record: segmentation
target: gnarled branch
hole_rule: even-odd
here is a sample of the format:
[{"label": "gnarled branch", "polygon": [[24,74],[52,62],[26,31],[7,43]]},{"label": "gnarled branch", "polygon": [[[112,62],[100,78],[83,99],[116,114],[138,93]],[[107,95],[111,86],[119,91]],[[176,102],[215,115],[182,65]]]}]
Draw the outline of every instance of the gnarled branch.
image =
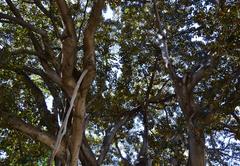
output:
[{"label": "gnarled branch", "polygon": [[[47,133],[37,128],[32,125],[25,122],[19,118],[18,118],[14,116],[9,113],[8,114],[9,110],[3,110],[1,107],[0,109],[0,117],[5,120],[4,121],[8,127],[18,130],[29,136],[34,139],[37,140],[46,145],[52,149],[53,149],[55,141],[55,138]],[[66,144],[62,143],[56,155],[60,158],[63,159],[65,158],[65,145]]]}]

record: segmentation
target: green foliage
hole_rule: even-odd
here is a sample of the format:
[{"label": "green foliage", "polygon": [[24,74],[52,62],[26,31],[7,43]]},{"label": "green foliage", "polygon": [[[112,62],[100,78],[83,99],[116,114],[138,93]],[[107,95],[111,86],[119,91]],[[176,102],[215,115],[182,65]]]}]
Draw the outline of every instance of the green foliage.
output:
[{"label": "green foliage", "polygon": [[1,135],[1,142],[0,149],[6,153],[6,157],[5,155],[1,157],[0,161],[1,165],[9,165],[13,166],[17,165],[21,166],[22,165],[30,165],[28,166],[37,165],[46,165],[47,163],[47,159],[49,155],[49,152],[47,148],[43,145],[39,143],[32,140],[31,138],[27,137],[21,133],[8,130],[4,129],[0,129]]},{"label": "green foliage", "polygon": [[[105,134],[123,117],[139,106],[147,110],[148,120],[148,154],[153,160],[153,165],[167,165],[176,160],[179,165],[186,165],[188,157],[188,145],[186,123],[174,91],[175,86],[172,81],[161,57],[157,23],[154,13],[153,5],[148,1],[109,1],[108,4],[116,18],[110,19],[104,19],[95,37],[96,47],[96,54],[97,74],[87,98],[87,108],[88,124],[86,128],[86,136],[92,150],[98,157]],[[239,142],[230,141],[225,150],[224,146],[228,137],[239,141],[239,120],[233,115],[240,116],[236,109],[240,102],[240,93],[239,42],[240,38],[239,15],[239,5],[233,1],[225,2],[224,7],[209,1],[201,1],[184,0],[180,1],[161,1],[157,2],[162,23],[162,28],[166,29],[170,57],[178,76],[182,77],[187,73],[195,72],[202,66],[208,63],[210,59],[218,57],[217,62],[209,76],[201,80],[194,89],[194,100],[199,103],[201,111],[207,115],[211,114],[208,124],[198,123],[204,127],[207,147],[208,162],[214,165],[223,165],[228,161],[234,163],[239,162]],[[54,133],[47,125],[46,111],[55,115],[54,110],[62,110],[56,115],[63,116],[63,108],[68,106],[68,99],[64,91],[38,72],[43,70],[33,45],[28,36],[29,31],[21,26],[7,22],[0,19],[0,109],[8,109],[10,113],[35,126],[42,130]],[[45,165],[50,152],[49,148],[17,131],[7,128],[7,122],[0,117],[1,132],[0,150],[6,152],[6,158],[0,158],[0,165]],[[109,165],[113,164],[124,165],[124,158],[131,164],[135,163],[143,142],[144,118],[142,110],[124,124],[117,133],[113,141],[103,165]],[[54,56],[49,55],[47,63],[53,70],[57,68],[50,59],[53,58],[57,63],[61,61],[60,51],[61,47],[59,36],[56,31],[63,31],[62,23],[55,6],[48,1],[42,1],[47,10],[50,10],[55,19],[51,20],[30,1],[13,1],[26,21],[48,33],[51,43],[49,47],[53,48]],[[86,19],[89,15],[89,10],[84,14],[86,4],[82,2],[78,7],[73,1],[68,1],[77,29],[81,32],[86,25]],[[80,32],[78,42],[79,48],[76,59],[76,69],[81,69],[83,64],[81,60],[83,56],[82,37]],[[12,15],[5,2],[0,2],[0,12]],[[52,103],[41,103],[41,96],[45,101],[49,96],[53,97]],[[28,85],[27,78],[29,78],[39,91]],[[48,105],[52,104],[52,110],[44,109]],[[39,41],[44,44],[40,35],[36,35]],[[121,146],[121,153],[119,153],[117,145]],[[219,132],[225,137],[219,139]],[[93,2],[89,2],[87,6],[91,6]],[[205,119],[204,115],[198,119]],[[34,72],[27,69],[31,68]]]}]

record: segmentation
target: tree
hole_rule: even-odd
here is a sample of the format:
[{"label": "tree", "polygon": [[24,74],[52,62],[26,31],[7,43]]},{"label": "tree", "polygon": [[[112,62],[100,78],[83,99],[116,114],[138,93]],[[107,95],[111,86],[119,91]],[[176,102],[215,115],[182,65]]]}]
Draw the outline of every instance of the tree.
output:
[{"label": "tree", "polygon": [[[57,124],[58,107],[55,108],[55,116],[51,115],[47,108],[44,100],[44,96],[41,91],[26,74],[26,72],[34,73],[41,76],[43,80],[49,79],[49,87],[53,86],[52,92],[55,85],[61,90],[66,98],[70,98],[75,94],[74,89],[77,83],[78,76],[73,76],[73,72],[79,73],[75,66],[77,59],[77,54],[79,47],[79,40],[81,33],[83,37],[83,41],[82,72],[82,82],[78,90],[76,88],[77,98],[74,102],[74,109],[71,120],[72,120],[71,132],[67,139],[69,143],[61,143],[61,147],[60,150],[56,149],[57,154],[65,163],[67,155],[66,152],[68,148],[71,154],[71,165],[76,165],[79,157],[79,152],[82,140],[83,134],[85,110],[86,96],[95,74],[96,69],[94,35],[98,25],[100,23],[102,10],[104,6],[104,1],[102,0],[94,2],[88,21],[84,30],[80,29],[78,35],[74,19],[72,16],[74,4],[69,5],[66,1],[46,2],[42,3],[41,1],[27,2],[13,2],[9,0],[0,5],[8,9],[7,12],[2,12],[0,16],[2,21],[6,22],[17,26],[8,29],[12,30],[16,30],[16,32],[13,36],[13,43],[10,43],[10,48],[3,47],[2,49],[9,54],[13,54],[14,51],[22,51],[26,54],[35,55],[38,59],[37,64],[42,66],[43,70],[36,68],[24,68],[24,66],[19,66],[24,69],[16,72],[25,76],[32,89],[35,91],[36,99],[41,105],[39,108],[45,115],[50,120],[44,119],[46,124],[52,127],[56,126]],[[35,128],[29,126],[22,121],[18,121],[19,129],[25,131],[23,130],[31,129],[27,133],[45,142],[48,146],[53,147],[55,139],[43,134]],[[15,40],[14,39],[21,40],[19,35],[27,35],[26,41],[20,46],[14,44]],[[2,110],[1,114],[5,118],[9,116],[4,112],[10,112],[7,110]],[[30,10],[30,6],[35,13],[23,13]],[[50,130],[56,133],[57,128]],[[36,13],[43,17],[35,17]],[[23,50],[17,50],[13,48],[18,48]],[[56,47],[61,49],[56,51]],[[27,21],[32,18],[31,22]]]},{"label": "tree", "polygon": [[[47,164],[49,158],[55,160],[55,165],[77,165],[80,159],[82,165],[107,165],[111,164],[120,165],[205,165],[208,161],[209,165],[224,165],[228,161],[235,162],[239,161],[239,144],[231,140],[225,147],[227,136],[239,140],[239,121],[237,109],[239,104],[239,65],[237,44],[239,33],[239,25],[229,20],[238,20],[238,7],[235,2],[195,1],[106,1],[102,0],[88,1],[66,1],[62,0],[50,1],[16,1],[6,0],[0,3],[0,23],[1,33],[0,70],[1,95],[0,100],[0,114],[3,139],[1,149],[8,155],[1,160],[5,164],[25,164],[32,165],[34,161],[41,164]],[[112,8],[115,18],[110,19],[102,18],[101,13]],[[29,156],[22,158],[16,155],[15,151],[19,151],[22,156]],[[225,138],[219,138],[219,133],[223,134]],[[48,107],[52,101],[52,108]],[[230,151],[230,156],[226,155]]]},{"label": "tree", "polygon": [[[188,131],[188,136],[189,156],[188,165],[192,165],[201,166],[206,165],[205,150],[205,142],[204,131],[206,128],[205,126],[209,125],[209,121],[207,122],[215,112],[211,109],[206,113],[199,102],[199,99],[194,95],[195,91],[194,90],[200,82],[211,74],[213,69],[219,64],[219,56],[224,56],[223,52],[219,52],[208,48],[203,48],[203,44],[197,44],[192,48],[203,52],[200,53],[200,61],[201,65],[196,66],[196,64],[191,65],[187,65],[187,70],[184,72],[179,72],[172,63],[169,54],[171,53],[171,49],[169,52],[166,31],[167,26],[171,27],[168,20],[171,15],[168,15],[168,11],[161,12],[161,17],[158,10],[158,5],[161,3],[154,2],[156,16],[158,24],[160,35],[160,44],[161,54],[168,72],[173,82],[174,89],[181,109],[184,115],[186,123],[186,127]],[[222,38],[222,34],[220,34],[215,31],[210,32],[201,31],[201,27],[215,26],[212,22],[208,23],[205,19],[209,16],[204,16],[203,11],[208,12],[206,7],[201,4],[197,4],[197,10],[191,8],[190,3],[182,6],[183,9],[190,10],[189,12],[178,13],[181,15],[185,15],[188,22],[187,26],[195,26],[196,24],[200,27],[200,31],[196,29],[196,32],[201,33],[201,36],[206,38],[205,41],[208,45],[212,44],[212,40]],[[219,4],[210,4],[211,7],[215,8],[215,12],[222,12],[223,8],[226,4],[220,7],[216,6]],[[198,52],[193,52],[189,51],[183,51],[183,53],[197,56],[196,53]],[[235,4],[227,4],[229,12],[233,8]],[[191,37],[194,34],[194,30],[193,33],[188,33],[190,36],[188,39],[193,40],[193,37]],[[225,54],[232,54],[226,48]],[[184,46],[188,41],[181,41],[184,42],[180,45]],[[161,5],[166,6],[169,4],[162,2]],[[171,40],[171,45],[177,37]],[[197,13],[193,15],[191,14],[189,14],[193,12]],[[217,38],[212,34],[216,33]],[[234,108],[230,112],[234,113]],[[176,7],[179,7],[176,2]],[[213,42],[213,45],[218,43]],[[191,21],[191,16],[193,18]],[[165,21],[167,25],[165,25]],[[178,31],[182,31],[178,29]],[[222,46],[225,48],[226,46]]]}]

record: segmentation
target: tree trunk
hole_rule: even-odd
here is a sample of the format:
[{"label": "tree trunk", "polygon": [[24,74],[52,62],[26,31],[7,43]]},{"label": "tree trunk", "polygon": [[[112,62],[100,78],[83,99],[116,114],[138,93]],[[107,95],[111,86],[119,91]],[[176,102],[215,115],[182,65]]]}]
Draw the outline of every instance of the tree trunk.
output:
[{"label": "tree trunk", "polygon": [[85,107],[85,98],[81,98],[76,101],[75,109],[73,112],[73,126],[72,130],[73,132],[71,140],[71,166],[76,166],[79,158],[79,151],[81,146],[83,135],[84,129],[84,125]]},{"label": "tree trunk", "polygon": [[188,133],[189,151],[189,157],[188,166],[204,166],[206,165],[205,156],[205,142],[203,130],[193,126],[192,124],[188,124]]}]

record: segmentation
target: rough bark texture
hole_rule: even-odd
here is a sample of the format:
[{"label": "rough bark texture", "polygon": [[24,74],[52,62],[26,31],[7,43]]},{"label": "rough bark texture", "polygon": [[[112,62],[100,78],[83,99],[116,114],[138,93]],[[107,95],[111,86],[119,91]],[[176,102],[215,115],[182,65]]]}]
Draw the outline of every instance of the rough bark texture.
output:
[{"label": "rough bark texture", "polygon": [[205,147],[204,134],[202,130],[197,128],[194,128],[190,123],[188,126],[188,130],[189,148],[189,165],[192,166],[204,166],[206,165],[205,156]]},{"label": "rough bark texture", "polygon": [[73,70],[75,65],[77,49],[77,39],[75,30],[75,26],[68,6],[65,0],[56,0],[57,6],[64,25],[64,31],[62,35],[62,52],[61,69],[61,73],[63,85],[69,97],[71,97],[74,88],[76,84],[72,74],[73,74]]},{"label": "rough bark texture", "polygon": [[70,149],[71,147],[71,154],[72,158],[71,161],[71,165],[73,166],[77,165],[78,158],[79,154],[80,147],[82,142],[83,132],[84,127],[85,103],[85,98],[80,98],[76,103],[76,107],[73,113],[73,122],[71,142]]},{"label": "rough bark texture", "polygon": [[79,97],[79,98],[76,102],[76,108],[73,113],[73,125],[72,129],[71,148],[71,157],[72,155],[71,164],[72,166],[76,166],[78,160],[80,147],[81,145],[83,134],[85,110],[85,102],[87,94],[87,93],[94,78],[96,73],[95,49],[94,36],[96,29],[99,24],[100,23],[102,10],[104,6],[104,0],[97,0],[99,1],[95,2],[90,15],[87,26],[84,33],[84,37],[83,41],[84,45],[83,70],[88,70],[88,72],[84,79],[80,88]]}]

